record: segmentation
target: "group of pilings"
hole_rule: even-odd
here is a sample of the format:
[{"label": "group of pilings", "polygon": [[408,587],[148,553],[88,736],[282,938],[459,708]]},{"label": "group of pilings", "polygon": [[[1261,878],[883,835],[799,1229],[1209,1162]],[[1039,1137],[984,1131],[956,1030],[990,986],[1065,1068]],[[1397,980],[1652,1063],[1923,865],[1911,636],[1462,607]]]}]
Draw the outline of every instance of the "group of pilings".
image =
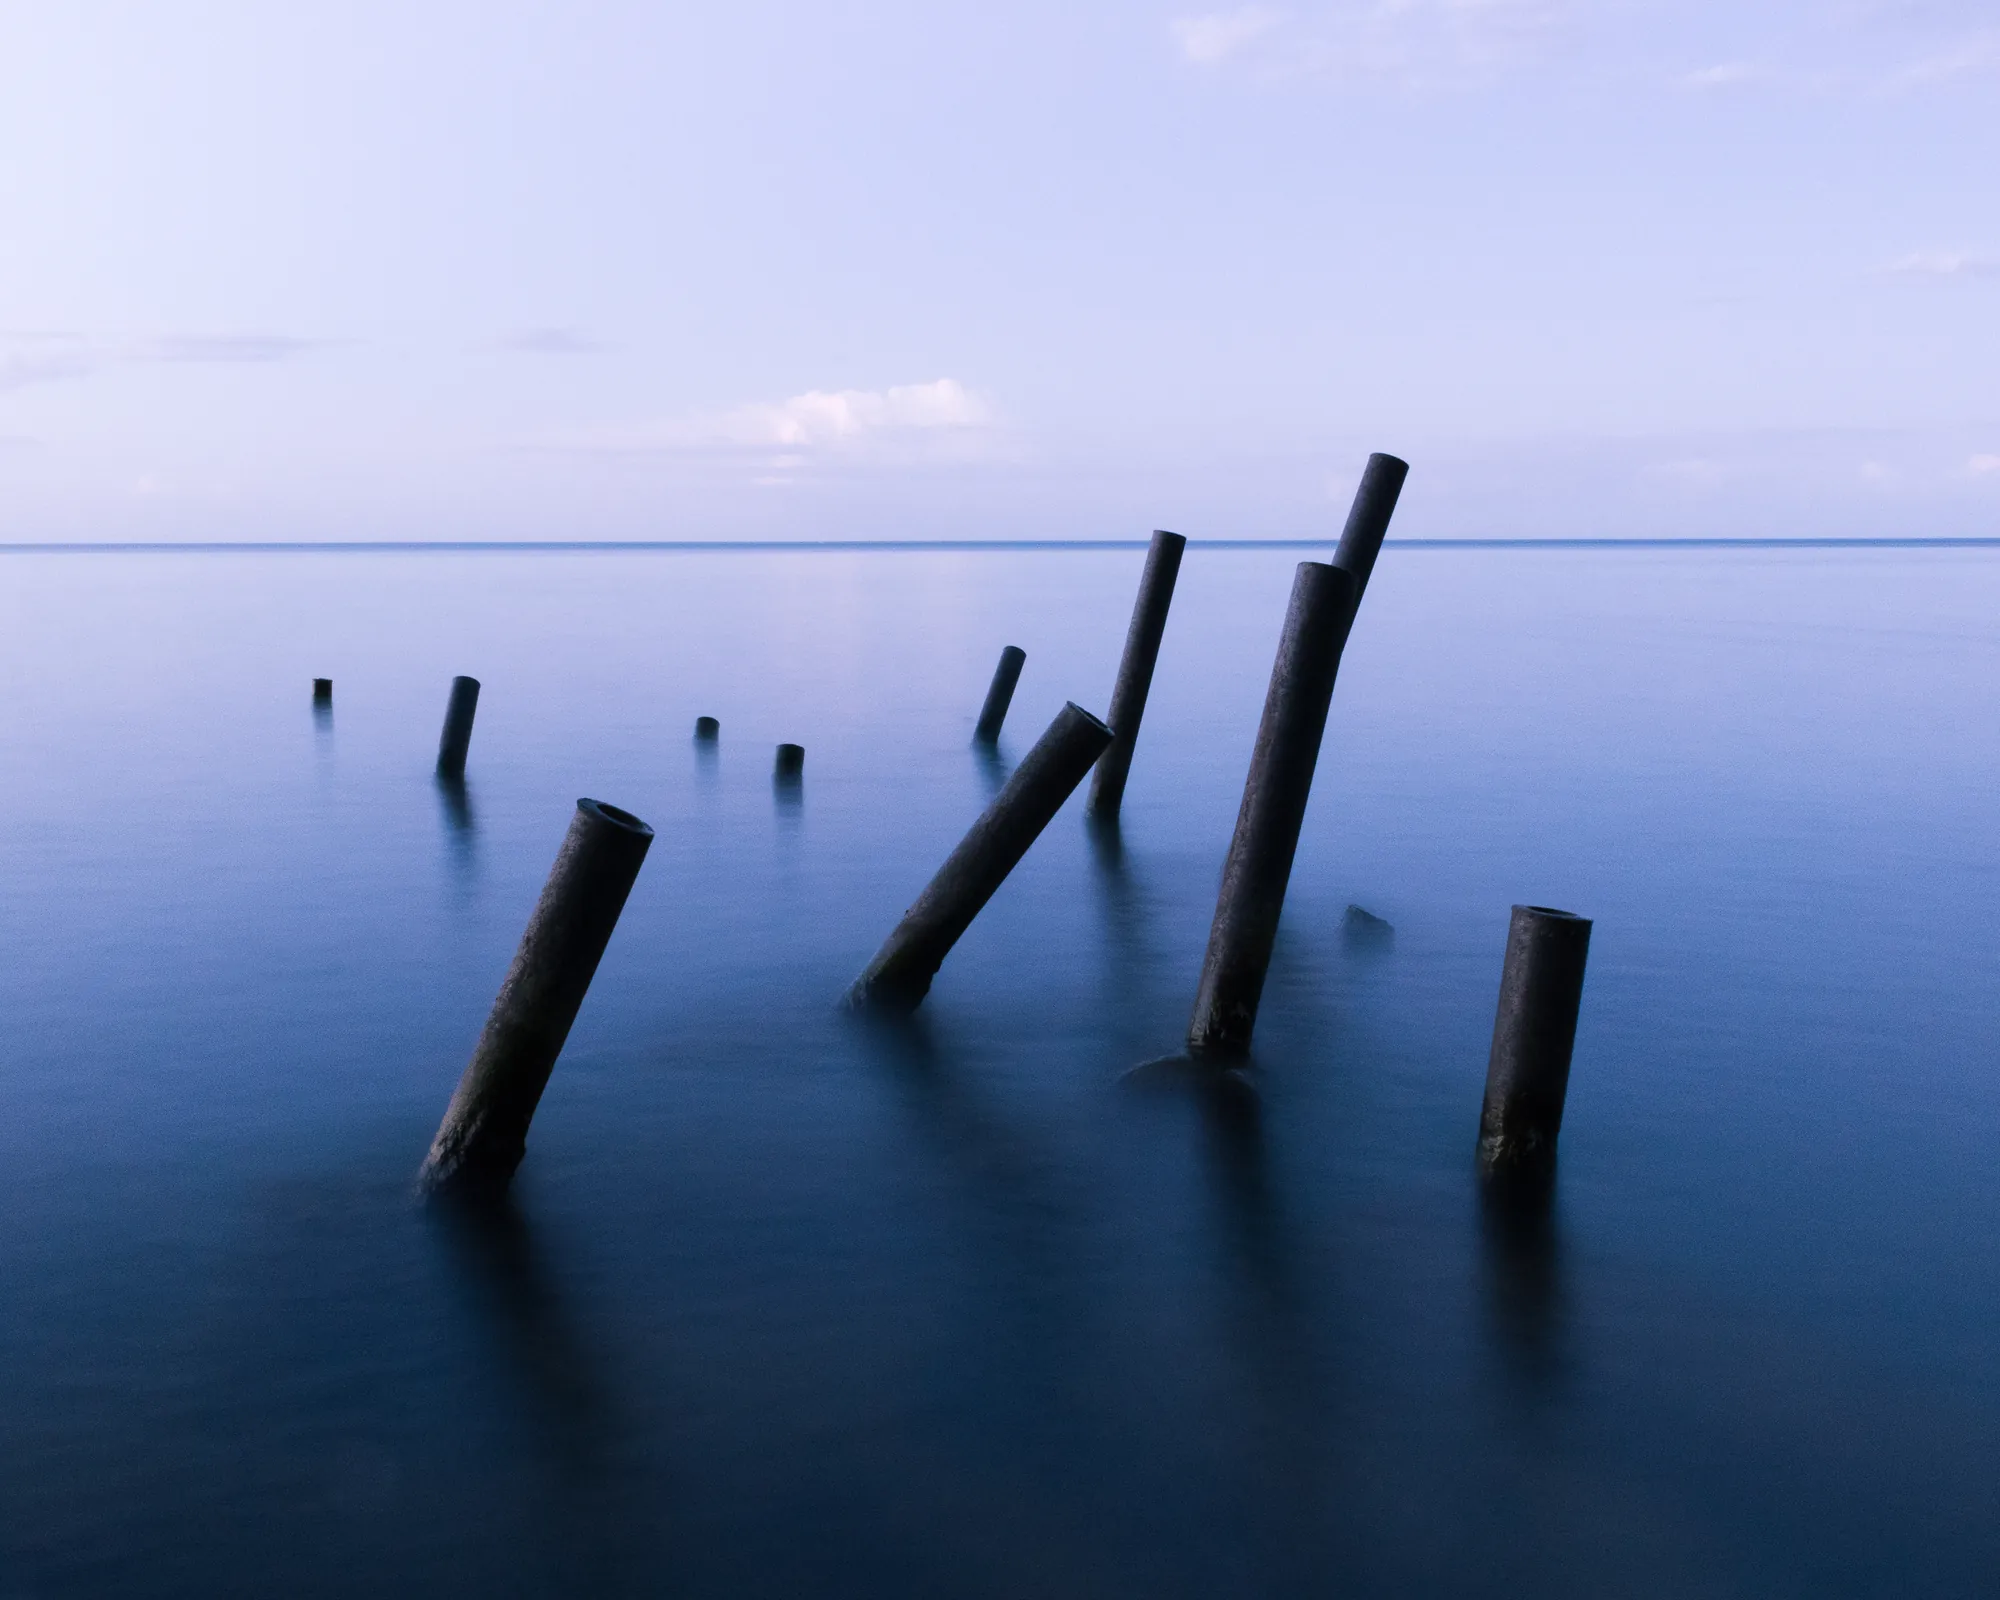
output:
[{"label": "group of pilings", "polygon": [[[1185,1042],[1188,1058],[1227,1070],[1248,1053],[1343,652],[1407,474],[1405,462],[1371,455],[1332,562],[1298,565],[1224,871]],[[614,806],[583,799],[421,1172],[425,1192],[476,1193],[504,1188],[523,1155],[530,1121],[654,835],[646,823]],[[1119,812],[1185,546],[1181,536],[1161,531],[1151,540],[1106,722],[1067,702],[929,882],[846,994],[849,1007],[906,1014],[920,1006],[951,949],[1081,782],[1095,768],[1087,810],[1102,821]],[[1491,1178],[1544,1177],[1552,1171],[1578,1016],[1591,923],[1566,911],[1516,905],[1510,925],[1477,1145],[1479,1168]],[[437,760],[440,777],[462,777],[480,685],[455,678]],[[1011,644],[1003,652],[975,726],[975,743],[996,743],[1027,657]],[[776,777],[796,781],[803,767],[802,747],[779,745]],[[697,740],[716,740],[720,725],[706,716],[697,722]],[[315,703],[330,703],[331,682],[315,680]]]}]

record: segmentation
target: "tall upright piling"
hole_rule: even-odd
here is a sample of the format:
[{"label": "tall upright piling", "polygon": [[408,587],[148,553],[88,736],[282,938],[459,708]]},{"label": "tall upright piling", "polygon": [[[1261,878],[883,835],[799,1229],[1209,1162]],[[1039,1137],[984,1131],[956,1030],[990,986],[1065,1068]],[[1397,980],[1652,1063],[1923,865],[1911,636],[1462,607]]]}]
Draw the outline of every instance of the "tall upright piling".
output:
[{"label": "tall upright piling", "polygon": [[1409,469],[1406,461],[1378,451],[1369,456],[1332,563],[1353,574],[1356,580],[1357,607],[1371,575]]},{"label": "tall upright piling", "polygon": [[440,740],[436,771],[439,776],[450,778],[463,776],[480,689],[478,680],[462,675],[454,678]]},{"label": "tall upright piling", "polygon": [[529,1124],[653,838],[653,830],[637,817],[602,802],[582,798],[469,1063],[451,1099],[418,1179],[423,1191],[503,1189],[523,1157]]},{"label": "tall upright piling", "polygon": [[1360,585],[1352,572],[1329,564],[1306,562],[1298,566],[1222,882],[1188,1034],[1190,1054],[1233,1055],[1248,1050],[1303,820],[1342,651],[1354,616]]},{"label": "tall upright piling", "polygon": [[908,1012],[920,1005],[947,954],[1113,739],[1109,727],[1072,703],[1066,704],[936,874],[847,993],[849,1006]]},{"label": "tall upright piling", "polygon": [[1114,819],[1119,812],[1186,542],[1184,536],[1158,529],[1152,535],[1108,713],[1114,739],[1095,767],[1087,808],[1093,818]]},{"label": "tall upright piling", "polygon": [[1025,661],[1025,651],[1016,646],[1010,645],[1003,648],[977,722],[974,735],[975,742],[990,744],[997,741]]},{"label": "tall upright piling", "polygon": [[1512,909],[1477,1144],[1479,1167],[1489,1176],[1545,1177],[1553,1171],[1577,1026],[1592,922],[1567,911],[1516,904]]}]

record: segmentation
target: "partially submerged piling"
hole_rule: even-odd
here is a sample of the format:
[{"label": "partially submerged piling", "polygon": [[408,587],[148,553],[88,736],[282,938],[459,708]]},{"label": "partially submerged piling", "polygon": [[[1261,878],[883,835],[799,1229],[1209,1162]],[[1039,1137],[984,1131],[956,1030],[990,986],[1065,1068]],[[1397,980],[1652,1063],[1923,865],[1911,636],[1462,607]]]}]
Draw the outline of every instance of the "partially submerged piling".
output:
[{"label": "partially submerged piling", "polygon": [[1592,922],[1567,911],[1516,904],[1512,909],[1477,1145],[1479,1167],[1486,1175],[1544,1178],[1553,1172],[1579,1013]]},{"label": "partially submerged piling", "polygon": [[908,1012],[920,1005],[946,955],[1113,739],[1109,727],[1072,703],[1065,705],[992,802],[960,842],[848,992],[848,1005]]},{"label": "partially submerged piling", "polygon": [[504,1188],[522,1158],[529,1124],[653,838],[653,830],[632,814],[591,799],[582,798],[469,1063],[451,1099],[418,1179],[423,1192],[493,1191]]},{"label": "partially submerged piling", "polygon": [[990,744],[997,741],[1025,662],[1025,651],[1016,646],[1010,645],[1003,648],[977,722],[974,735],[975,742]]},{"label": "partially submerged piling", "polygon": [[1087,807],[1090,814],[1101,821],[1115,818],[1119,812],[1186,541],[1182,535],[1156,529],[1151,540],[1108,713],[1114,739],[1096,765]]},{"label": "partially submerged piling", "polygon": [[696,719],[694,736],[697,741],[714,742],[719,738],[719,720],[711,716],[700,716]]},{"label": "partially submerged piling", "polygon": [[462,675],[454,678],[440,740],[436,771],[439,776],[449,778],[461,777],[464,773],[480,688],[478,680]]},{"label": "partially submerged piling", "polygon": [[330,707],[332,703],[332,680],[327,678],[314,678],[313,683],[313,703],[315,707]]},{"label": "partially submerged piling", "polygon": [[782,743],[777,746],[774,764],[774,777],[781,781],[798,781],[802,775],[805,752],[802,746],[794,743]]},{"label": "partially submerged piling", "polygon": [[1342,651],[1353,620],[1360,586],[1354,574],[1337,566],[1306,561],[1298,566],[1223,878],[1188,1035],[1190,1054],[1239,1055],[1248,1050],[1306,807]]}]

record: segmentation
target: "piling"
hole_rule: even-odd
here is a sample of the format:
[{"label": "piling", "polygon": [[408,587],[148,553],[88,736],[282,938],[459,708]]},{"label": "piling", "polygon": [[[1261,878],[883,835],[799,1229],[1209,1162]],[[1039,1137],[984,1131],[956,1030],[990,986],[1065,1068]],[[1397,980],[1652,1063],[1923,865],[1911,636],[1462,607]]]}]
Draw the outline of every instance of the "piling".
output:
[{"label": "piling", "polygon": [[975,742],[990,743],[997,741],[1025,661],[1025,652],[1017,646],[1010,645],[1003,648],[975,729]]},{"label": "piling", "polygon": [[713,742],[719,738],[719,720],[711,716],[701,716],[696,719],[694,736],[698,741]]},{"label": "piling", "polygon": [[489,1192],[503,1190],[523,1156],[529,1124],[654,835],[652,829],[631,814],[592,799],[582,798],[469,1063],[450,1102],[419,1177],[422,1191]]},{"label": "piling", "polygon": [[1298,567],[1222,881],[1188,1035],[1190,1054],[1240,1055],[1248,1049],[1303,820],[1342,651],[1353,619],[1360,586],[1353,573],[1329,564],[1305,562]]},{"label": "piling", "polygon": [[1356,580],[1356,604],[1366,588],[1409,469],[1407,462],[1379,451],[1369,456],[1332,564],[1353,574]]},{"label": "piling", "polygon": [[847,1004],[908,1013],[920,1005],[947,954],[1113,739],[1109,727],[1072,703],[1066,704],[923,891],[847,994]]},{"label": "piling", "polygon": [[1476,1150],[1481,1171],[1490,1176],[1546,1177],[1553,1172],[1576,1031],[1592,922],[1564,910],[1516,904],[1512,909]]},{"label": "piling", "polygon": [[447,778],[463,776],[480,688],[478,680],[462,675],[454,678],[440,741],[436,772]]},{"label": "piling", "polygon": [[796,780],[802,775],[805,752],[801,745],[790,743],[782,743],[777,746],[775,759],[774,774],[775,778]]},{"label": "piling", "polygon": [[1114,739],[1096,765],[1087,807],[1090,815],[1104,821],[1118,816],[1186,541],[1184,536],[1158,529],[1152,535],[1108,713]]},{"label": "piling", "polygon": [[332,680],[325,678],[314,678],[313,683],[313,705],[318,706],[330,706],[332,702]]}]

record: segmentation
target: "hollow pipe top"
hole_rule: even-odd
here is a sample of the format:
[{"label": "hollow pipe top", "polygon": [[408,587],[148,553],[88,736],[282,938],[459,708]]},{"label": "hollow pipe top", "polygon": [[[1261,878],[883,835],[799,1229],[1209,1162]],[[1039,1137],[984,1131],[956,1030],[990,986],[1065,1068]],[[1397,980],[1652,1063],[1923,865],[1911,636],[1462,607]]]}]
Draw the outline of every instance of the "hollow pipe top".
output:
[{"label": "hollow pipe top", "polygon": [[636,836],[651,839],[655,831],[647,824],[629,812],[604,802],[588,798],[579,798],[576,803],[579,811],[592,818],[611,825]]}]

